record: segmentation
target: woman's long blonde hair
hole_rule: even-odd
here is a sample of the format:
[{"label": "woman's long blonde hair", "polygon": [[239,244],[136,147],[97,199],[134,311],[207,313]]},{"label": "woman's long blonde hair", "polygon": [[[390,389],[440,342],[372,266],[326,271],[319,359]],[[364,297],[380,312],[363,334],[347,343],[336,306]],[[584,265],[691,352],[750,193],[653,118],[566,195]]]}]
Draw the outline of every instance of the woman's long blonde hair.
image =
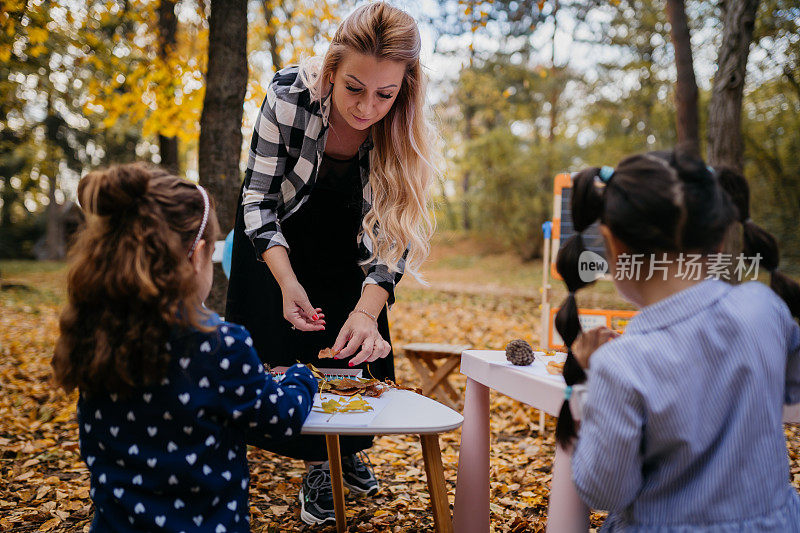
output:
[{"label": "woman's long blonde hair", "polygon": [[379,0],[362,6],[348,16],[339,27],[324,58],[312,58],[301,63],[300,74],[315,100],[323,100],[330,92],[330,81],[346,54],[354,52],[375,57],[381,60],[400,61],[406,64],[405,76],[396,100],[387,115],[371,128],[374,145],[370,155],[370,183],[372,191],[372,207],[361,223],[366,236],[373,244],[372,254],[364,263],[377,259],[396,272],[406,248],[405,271],[419,278],[419,268],[429,254],[434,225],[428,206],[429,190],[438,168],[434,162],[436,135],[425,113],[425,92],[427,79],[420,62],[421,41],[416,22],[406,13]]}]

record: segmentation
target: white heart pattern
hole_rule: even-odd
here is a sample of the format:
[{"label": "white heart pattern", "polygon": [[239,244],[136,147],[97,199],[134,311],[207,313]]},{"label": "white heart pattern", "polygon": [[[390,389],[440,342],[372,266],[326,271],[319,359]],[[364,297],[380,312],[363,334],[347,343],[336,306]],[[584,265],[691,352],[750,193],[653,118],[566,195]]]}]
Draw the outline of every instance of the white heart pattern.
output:
[{"label": "white heart pattern", "polygon": [[240,411],[236,410],[235,409],[232,413],[234,419],[238,419],[241,415],[242,414]]},{"label": "white heart pattern", "polygon": [[220,475],[224,478],[229,481],[231,480],[232,475],[230,471],[225,471]]},{"label": "white heart pattern", "polygon": [[117,437],[117,436],[119,432],[119,427],[115,426],[111,426],[109,429],[110,432],[112,436]]},{"label": "white heart pattern", "polygon": [[115,488],[113,491],[115,497],[119,499],[120,497],[121,499],[124,494],[124,489],[122,488]]},{"label": "white heart pattern", "polygon": [[134,512],[137,514],[141,514],[145,513],[145,509],[144,505],[140,502],[138,503],[137,503],[134,509]]},{"label": "white heart pattern", "polygon": [[203,465],[203,469],[202,467],[203,472],[205,475],[209,475],[212,471],[212,469],[207,465]]},{"label": "white heart pattern", "polygon": [[137,485],[142,485],[143,480],[141,475],[136,475],[132,480],[132,484]]},{"label": "white heart pattern", "polygon": [[205,444],[207,446],[211,446],[216,442],[214,437],[215,436],[211,435],[206,439]]},{"label": "white heart pattern", "polygon": [[225,533],[227,530],[224,525],[220,524],[218,524],[215,530],[215,533]]},{"label": "white heart pattern", "polygon": [[107,480],[106,474],[104,473],[98,477],[98,482],[101,484],[105,484]]},{"label": "white heart pattern", "polygon": [[91,424],[85,423],[84,426],[85,431],[88,433],[90,432],[92,427]]},{"label": "white heart pattern", "polygon": [[178,483],[177,477],[175,475],[171,475],[168,480],[168,484],[171,485],[177,485]]},{"label": "white heart pattern", "polygon": [[127,420],[130,421],[135,421],[135,416],[133,412],[131,411],[129,411],[127,415]]},{"label": "white heart pattern", "polygon": [[178,447],[174,442],[170,441],[169,440],[167,447],[168,452],[172,452],[178,449]]},{"label": "white heart pattern", "polygon": [[241,386],[239,386],[235,391],[235,392],[238,396],[242,396],[245,390],[243,385]]},{"label": "white heart pattern", "polygon": [[290,408],[288,411],[288,415],[290,416],[294,416],[293,415],[295,411],[295,409],[294,408]]},{"label": "white heart pattern", "polygon": [[219,366],[223,369],[227,370],[228,369],[230,365],[230,361],[226,358],[223,358],[220,362]]},{"label": "white heart pattern", "polygon": [[147,431],[150,437],[154,437],[157,433],[158,430],[157,427],[153,426],[149,426],[148,428],[147,426]]},{"label": "white heart pattern", "polygon": [[186,405],[190,400],[190,395],[187,391],[187,393],[183,393],[178,395],[178,399],[180,400],[182,404]]},{"label": "white heart pattern", "polygon": [[165,523],[166,519],[166,517],[162,515],[155,517],[155,522],[159,527],[163,527]]},{"label": "white heart pattern", "polygon": [[139,452],[138,447],[136,444],[134,444],[129,447],[128,452],[129,455],[138,455]]},{"label": "white heart pattern", "polygon": [[235,339],[233,337],[229,336],[225,336],[224,339],[225,342],[228,347],[230,347],[235,341]]},{"label": "white heart pattern", "polygon": [[147,403],[149,403],[151,401],[152,397],[152,393],[143,393],[143,400]]},{"label": "white heart pattern", "polygon": [[184,369],[186,369],[189,365],[191,360],[189,360],[191,359],[187,357],[185,358],[180,358],[179,361],[180,366]]},{"label": "white heart pattern", "polygon": [[242,370],[243,374],[248,374],[252,367],[248,364],[247,365],[246,363],[242,365]]},{"label": "white heart pattern", "polygon": [[271,424],[275,424],[278,422],[278,418],[277,415],[273,415],[269,422]]},{"label": "white heart pattern", "polygon": [[172,420],[172,418],[171,414],[167,411],[165,411],[163,415],[163,419],[166,420]]},{"label": "white heart pattern", "polygon": [[253,346],[253,341],[251,337],[249,337],[245,340],[245,344],[251,347]]},{"label": "white heart pattern", "polygon": [[237,507],[237,503],[234,499],[234,501],[232,501],[227,504],[227,508],[232,511],[235,511]]},{"label": "white heart pattern", "polygon": [[210,344],[208,341],[204,341],[201,345],[200,347],[200,351],[203,352],[210,352],[211,348]]},{"label": "white heart pattern", "polygon": [[87,456],[86,461],[87,465],[91,467],[95,461],[95,457],[93,456]]},{"label": "white heart pattern", "polygon": [[277,395],[275,394],[270,394],[269,397],[270,402],[274,404],[277,402]]},{"label": "white heart pattern", "polygon": [[100,411],[101,410],[96,410],[95,414],[95,418],[98,420],[100,420],[102,419],[102,415]]},{"label": "white heart pattern", "polygon": [[184,502],[180,499],[176,499],[174,503],[174,505],[175,509],[179,509],[184,507],[185,506]]},{"label": "white heart pattern", "polygon": [[201,524],[203,520],[203,517],[200,515],[193,517],[193,520],[195,524],[199,527]]},{"label": "white heart pattern", "polygon": [[186,435],[191,435],[193,428],[192,426],[184,426],[183,429],[184,433],[188,434]]},{"label": "white heart pattern", "polygon": [[157,458],[149,458],[148,460],[147,458],[147,463],[150,468],[155,468],[155,467],[157,463]]},{"label": "white heart pattern", "polygon": [[210,385],[210,383],[207,377],[204,376],[199,382],[199,387],[204,388],[208,388]]},{"label": "white heart pattern", "polygon": [[197,458],[197,455],[194,453],[187,455],[185,458],[187,462],[191,465],[192,465],[196,462]]},{"label": "white heart pattern", "polygon": [[286,436],[291,436],[292,434],[292,429],[288,427],[285,433]]}]

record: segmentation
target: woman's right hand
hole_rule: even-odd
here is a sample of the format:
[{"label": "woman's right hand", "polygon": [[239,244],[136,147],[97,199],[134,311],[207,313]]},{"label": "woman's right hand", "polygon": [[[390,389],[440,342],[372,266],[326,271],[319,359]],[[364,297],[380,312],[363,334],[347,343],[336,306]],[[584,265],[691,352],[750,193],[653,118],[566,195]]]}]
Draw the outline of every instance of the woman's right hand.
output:
[{"label": "woman's right hand", "polygon": [[325,324],[324,315],[321,308],[314,308],[311,304],[304,288],[296,280],[281,287],[283,302],[283,315],[286,320],[292,324],[293,328],[303,331],[320,331],[325,329]]}]

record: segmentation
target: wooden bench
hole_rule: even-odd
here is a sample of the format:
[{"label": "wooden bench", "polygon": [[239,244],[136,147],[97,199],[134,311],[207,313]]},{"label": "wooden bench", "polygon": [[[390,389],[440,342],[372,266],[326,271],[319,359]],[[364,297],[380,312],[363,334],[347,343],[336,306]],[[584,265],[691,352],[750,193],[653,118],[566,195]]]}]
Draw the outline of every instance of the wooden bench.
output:
[{"label": "wooden bench", "polygon": [[448,381],[449,375],[460,366],[461,354],[464,350],[470,349],[471,345],[456,345],[433,343],[414,343],[403,345],[402,349],[422,381],[422,394],[429,397],[434,393],[440,402],[458,411],[461,398]]}]

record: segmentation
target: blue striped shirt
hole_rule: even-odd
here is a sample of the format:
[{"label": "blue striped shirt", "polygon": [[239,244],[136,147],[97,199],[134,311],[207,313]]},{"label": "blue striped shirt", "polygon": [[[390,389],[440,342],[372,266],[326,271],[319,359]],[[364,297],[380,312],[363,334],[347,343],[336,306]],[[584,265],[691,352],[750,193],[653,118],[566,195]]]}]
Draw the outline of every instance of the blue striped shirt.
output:
[{"label": "blue striped shirt", "polygon": [[790,483],[788,461],[782,418],[782,405],[800,402],[800,330],[782,300],[770,289],[757,281],[735,286],[709,279],[644,308],[629,324],[624,335],[600,347],[592,356],[587,396],[573,459],[573,478],[581,498],[591,507],[610,511],[603,531],[669,532],[702,531],[800,532],[800,497]]}]

